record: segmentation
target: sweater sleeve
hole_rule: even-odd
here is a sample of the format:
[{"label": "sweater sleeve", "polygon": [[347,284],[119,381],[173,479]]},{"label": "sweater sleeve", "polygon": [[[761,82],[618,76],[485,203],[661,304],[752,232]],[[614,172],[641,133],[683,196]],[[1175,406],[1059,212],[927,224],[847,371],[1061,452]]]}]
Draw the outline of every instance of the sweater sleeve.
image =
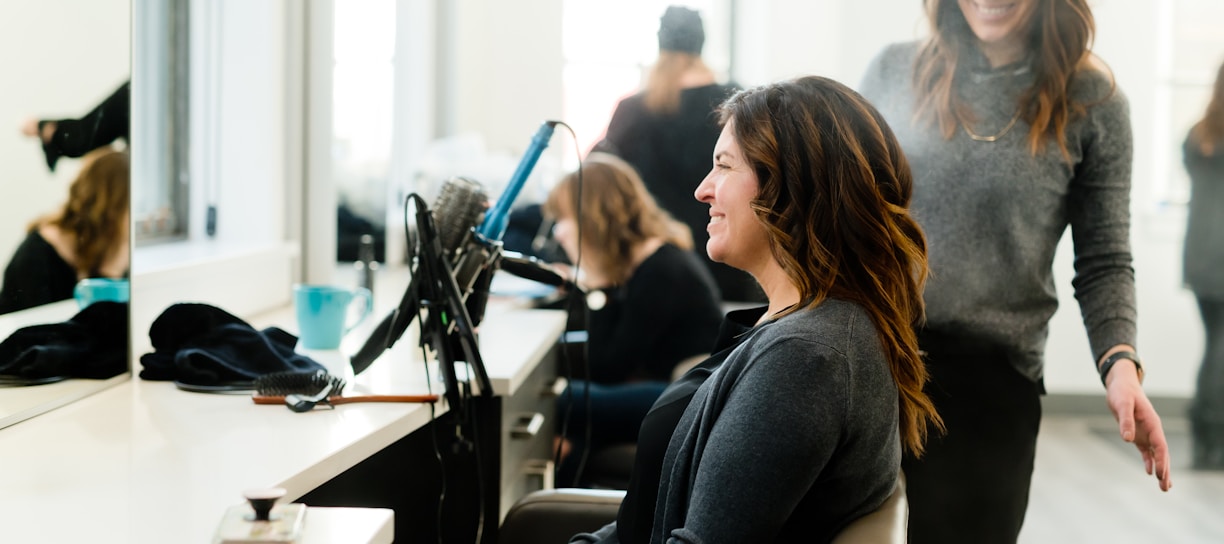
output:
[{"label": "sweater sleeve", "polygon": [[1075,255],[1075,275],[1072,282],[1092,351],[1094,364],[1105,351],[1117,344],[1136,345],[1136,311],[1134,276],[1129,240],[1132,151],[1132,135],[1127,101],[1119,90],[1104,102],[1089,107],[1085,132],[1082,136],[1082,159],[1075,169],[1068,197],[1068,210]]},{"label": "sweater sleeve", "polygon": [[820,343],[793,336],[764,347],[735,381],[706,441],[703,453],[694,460],[696,471],[683,524],[668,535],[668,543],[773,542],[791,514],[829,462],[844,432],[849,400],[849,370],[845,356]]},{"label": "sweater sleeve", "polygon": [[50,144],[63,156],[72,157],[79,157],[97,148],[111,143],[120,138],[128,138],[130,127],[130,84],[125,82],[94,109],[79,119],[61,119],[56,121],[56,128]]},{"label": "sweater sleeve", "polygon": [[593,533],[581,533],[573,537],[569,540],[569,544],[619,544],[619,540],[616,523],[613,522],[606,525]]}]

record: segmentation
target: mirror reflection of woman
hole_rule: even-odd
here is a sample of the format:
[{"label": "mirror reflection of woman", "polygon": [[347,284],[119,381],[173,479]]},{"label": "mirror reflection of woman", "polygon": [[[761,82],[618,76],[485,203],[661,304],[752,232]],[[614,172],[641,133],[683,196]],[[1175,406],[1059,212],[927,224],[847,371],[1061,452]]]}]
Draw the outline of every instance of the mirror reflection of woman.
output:
[{"label": "mirror reflection of woman", "polygon": [[1205,333],[1204,355],[1198,373],[1195,395],[1189,413],[1193,444],[1193,466],[1198,469],[1224,470],[1224,63],[1219,68],[1211,99],[1204,115],[1192,128],[1184,141],[1183,150],[1184,164],[1191,180],[1191,193],[1185,238],[1183,271],[1185,284],[1195,295],[1200,311]]},{"label": "mirror reflection of woman", "polygon": [[85,155],[79,172],[70,185],[68,199],[60,209],[36,219],[30,223],[27,235],[8,263],[0,290],[0,313],[11,312],[72,298],[75,285],[81,279],[92,277],[121,278],[127,276],[130,250],[128,234],[130,163],[128,153],[104,146]]}]

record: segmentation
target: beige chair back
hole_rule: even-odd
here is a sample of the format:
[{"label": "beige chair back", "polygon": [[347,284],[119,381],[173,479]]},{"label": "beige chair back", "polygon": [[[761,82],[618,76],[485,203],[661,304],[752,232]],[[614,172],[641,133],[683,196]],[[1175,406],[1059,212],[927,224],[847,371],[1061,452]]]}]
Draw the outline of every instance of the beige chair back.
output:
[{"label": "beige chair back", "polygon": [[[501,527],[499,544],[562,544],[576,533],[593,531],[615,519],[625,491],[581,489],[553,489],[533,492],[518,501],[509,511]],[[907,536],[908,510],[903,475],[892,495],[876,510],[854,521],[834,538],[833,544],[906,544]]]},{"label": "beige chair back", "polygon": [[907,544],[908,506],[905,490],[905,480],[902,474],[892,495],[876,510],[856,520],[849,525],[832,540],[833,544]]}]

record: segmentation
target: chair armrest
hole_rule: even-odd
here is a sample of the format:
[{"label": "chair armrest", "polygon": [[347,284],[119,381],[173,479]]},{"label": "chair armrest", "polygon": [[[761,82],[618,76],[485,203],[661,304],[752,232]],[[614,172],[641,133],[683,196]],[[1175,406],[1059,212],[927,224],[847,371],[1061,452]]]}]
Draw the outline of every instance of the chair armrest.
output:
[{"label": "chair armrest", "polygon": [[508,511],[499,531],[498,544],[534,544],[565,543],[575,534],[594,531],[615,520],[625,493],[620,490],[575,489],[564,488],[532,492],[517,501]]}]

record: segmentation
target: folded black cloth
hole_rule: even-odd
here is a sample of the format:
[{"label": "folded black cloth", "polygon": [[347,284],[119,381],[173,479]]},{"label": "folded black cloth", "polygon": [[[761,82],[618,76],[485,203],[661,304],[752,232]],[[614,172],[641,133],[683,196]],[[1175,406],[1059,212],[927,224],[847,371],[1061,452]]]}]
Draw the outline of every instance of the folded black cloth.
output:
[{"label": "folded black cloth", "polygon": [[313,371],[325,368],[313,359],[293,352],[298,338],[274,326],[259,331],[239,318],[211,305],[196,303],[181,303],[170,306],[151,324],[149,334],[154,352],[142,355],[140,361],[143,368],[139,375],[142,379],[171,381],[198,386],[212,386],[248,382],[268,373],[282,371]]},{"label": "folded black cloth", "polygon": [[27,326],[16,331],[0,343],[0,374],[29,378],[46,378],[62,376],[93,379],[106,379],[128,371],[128,342],[129,336],[128,303],[101,301],[90,305],[65,322]]}]

